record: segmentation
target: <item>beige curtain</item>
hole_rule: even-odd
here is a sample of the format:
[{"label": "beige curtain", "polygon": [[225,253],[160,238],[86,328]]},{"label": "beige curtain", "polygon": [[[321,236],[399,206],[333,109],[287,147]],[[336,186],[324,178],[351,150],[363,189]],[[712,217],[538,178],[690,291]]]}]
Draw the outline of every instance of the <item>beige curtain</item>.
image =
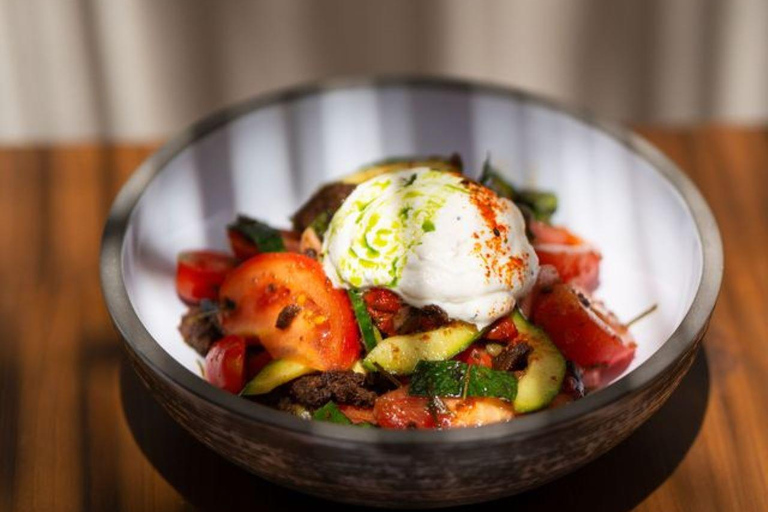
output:
[{"label": "beige curtain", "polygon": [[316,0],[0,0],[0,143],[92,139],[145,140],[165,137],[214,108],[269,90],[305,81],[340,75],[416,72],[459,76],[518,86],[592,109],[604,117],[627,121],[687,123],[715,120],[762,123],[768,120],[768,0]]}]

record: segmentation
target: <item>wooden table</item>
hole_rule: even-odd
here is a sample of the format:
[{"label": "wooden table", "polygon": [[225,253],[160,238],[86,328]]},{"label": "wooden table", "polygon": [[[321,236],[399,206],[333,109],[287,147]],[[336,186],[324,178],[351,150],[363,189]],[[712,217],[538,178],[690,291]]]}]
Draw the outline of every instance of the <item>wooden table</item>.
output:
[{"label": "wooden table", "polygon": [[[106,212],[122,182],[153,147],[87,145],[0,149],[0,467],[0,511],[137,510],[248,510],[314,506],[315,500],[273,486],[242,472],[193,440],[164,414],[125,366],[120,342],[102,305],[97,272],[99,240]],[[726,257],[725,281],[702,355],[669,403],[646,425],[612,452],[573,474],[540,489],[476,509],[621,511],[625,510],[692,511],[726,510],[768,511],[768,243],[768,128],[709,127],[692,129],[641,129],[644,134],[681,165],[700,187],[713,208],[723,233]]]}]

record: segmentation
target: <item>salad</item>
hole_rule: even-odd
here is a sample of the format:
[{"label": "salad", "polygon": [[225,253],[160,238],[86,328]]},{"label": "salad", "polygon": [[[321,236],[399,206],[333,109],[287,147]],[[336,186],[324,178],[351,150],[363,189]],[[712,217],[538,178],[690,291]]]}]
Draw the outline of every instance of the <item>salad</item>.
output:
[{"label": "salad", "polygon": [[550,223],[558,201],[552,193],[519,188],[505,180],[487,160],[478,180],[469,179],[458,156],[380,161],[319,189],[292,217],[292,230],[282,230],[241,214],[226,228],[232,252],[198,250],[179,254],[175,288],[188,307],[178,327],[185,341],[204,358],[203,376],[211,385],[303,418],[371,428],[408,429],[439,429],[485,425],[569,403],[602,386],[625,370],[634,357],[635,343],[629,329],[593,295],[598,286],[601,255],[594,246],[566,228]]}]

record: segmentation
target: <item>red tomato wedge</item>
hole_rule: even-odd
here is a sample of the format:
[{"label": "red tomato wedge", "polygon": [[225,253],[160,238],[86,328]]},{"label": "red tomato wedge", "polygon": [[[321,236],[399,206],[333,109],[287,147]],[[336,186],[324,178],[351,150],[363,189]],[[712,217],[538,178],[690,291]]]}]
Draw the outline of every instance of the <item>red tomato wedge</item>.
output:
[{"label": "red tomato wedge", "polygon": [[488,340],[509,342],[517,336],[517,330],[512,320],[508,317],[503,317],[494,323],[483,337]]},{"label": "red tomato wedge", "polygon": [[534,244],[551,244],[574,245],[580,245],[585,242],[578,236],[574,234],[566,228],[559,226],[554,226],[531,218],[528,226],[534,237],[533,240]]},{"label": "red tomato wedge", "polygon": [[239,336],[227,336],[214,343],[206,356],[205,363],[205,376],[207,381],[216,386],[232,393],[239,393],[245,384],[244,364],[245,360],[246,344],[245,339]]},{"label": "red tomato wedge", "polygon": [[484,366],[490,368],[493,366],[493,359],[489,353],[488,353],[483,345],[478,344],[474,344],[456,356],[455,359],[470,365],[475,365]]},{"label": "red tomato wedge", "polygon": [[177,260],[176,289],[179,296],[187,303],[196,304],[204,299],[217,300],[219,289],[229,272],[235,267],[236,263],[232,257],[226,254],[212,251],[191,251],[181,253]]},{"label": "red tomato wedge", "polygon": [[375,424],[375,420],[373,409],[367,409],[350,405],[340,404],[338,407],[343,414],[354,424],[365,423]]},{"label": "red tomato wedge", "polygon": [[550,265],[555,267],[562,280],[591,292],[597,289],[599,285],[599,266],[601,258],[601,254],[588,244],[575,245],[555,244],[533,244],[541,265]]},{"label": "red tomato wedge", "polygon": [[319,262],[304,255],[292,253],[265,253],[250,258],[228,275],[220,290],[220,298],[223,304],[220,320],[224,332],[257,338],[273,358],[285,358],[294,360],[321,371],[346,369],[352,366],[360,351],[359,331],[347,294],[342,290],[334,289],[325,275]]},{"label": "red tomato wedge", "polygon": [[396,334],[395,323],[395,317],[402,306],[402,302],[399,296],[393,292],[389,290],[381,288],[373,288],[364,293],[363,297],[368,311],[375,325],[380,332],[387,336],[392,336]]},{"label": "red tomato wedge", "polygon": [[595,367],[609,368],[629,364],[634,355],[635,345],[627,329],[618,322],[615,317],[594,303],[583,293],[566,284],[555,284],[550,289],[540,291],[533,306],[532,317],[533,322],[545,330],[566,358],[587,369]]},{"label": "red tomato wedge", "polygon": [[435,415],[428,408],[428,398],[423,397],[409,396],[407,387],[402,387],[381,396],[376,400],[373,410],[374,417],[378,425],[383,428],[396,429],[407,429],[411,428],[424,429],[430,429],[438,426]]}]

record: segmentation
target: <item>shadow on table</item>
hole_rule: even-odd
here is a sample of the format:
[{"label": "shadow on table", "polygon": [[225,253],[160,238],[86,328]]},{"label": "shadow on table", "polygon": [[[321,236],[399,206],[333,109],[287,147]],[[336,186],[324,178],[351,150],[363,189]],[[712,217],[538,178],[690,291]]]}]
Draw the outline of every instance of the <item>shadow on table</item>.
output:
[{"label": "shadow on table", "polygon": [[[487,510],[514,510],[625,511],[633,508],[664,482],[682,460],[698,434],[706,410],[709,393],[709,377],[706,353],[701,350],[690,371],[666,404],[650,420],[616,448],[588,465],[558,480],[532,491],[472,508]],[[155,401],[124,360],[121,369],[121,394],[124,413],[134,437],[142,451],[156,468],[181,495],[201,510],[229,510],[258,507],[265,510],[272,508],[287,509],[318,506],[320,500],[276,486],[250,474],[224,459],[197,441],[173,420]],[[336,510],[352,510],[360,507],[335,505]],[[469,507],[451,509],[459,511]]]}]

